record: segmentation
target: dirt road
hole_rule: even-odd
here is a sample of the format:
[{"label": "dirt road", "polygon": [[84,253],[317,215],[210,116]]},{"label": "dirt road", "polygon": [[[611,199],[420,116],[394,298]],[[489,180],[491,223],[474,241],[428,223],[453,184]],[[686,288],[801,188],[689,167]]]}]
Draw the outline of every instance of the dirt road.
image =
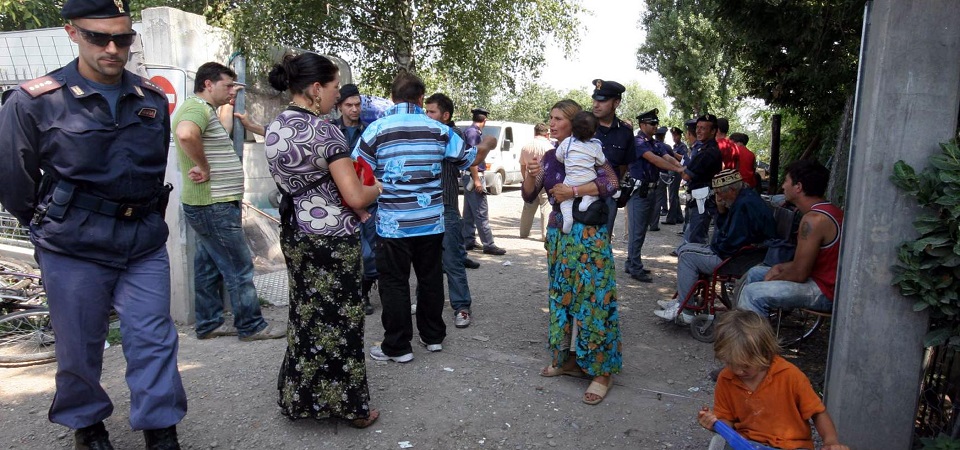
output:
[{"label": "dirt road", "polygon": [[[497,244],[509,252],[497,257],[470,252],[482,267],[467,272],[474,301],[474,323],[464,330],[453,328],[452,311],[447,310],[448,336],[441,353],[430,353],[415,345],[415,361],[405,365],[367,360],[373,407],[380,409],[382,418],[368,430],[356,430],[337,422],[290,421],[278,414],[276,378],[285,343],[281,340],[244,343],[230,337],[199,342],[189,326],[181,326],[179,363],[189,401],[189,412],[178,428],[183,447],[189,449],[399,449],[411,444],[413,449],[663,449],[704,449],[711,435],[695,424],[696,409],[712,402],[712,385],[706,374],[716,366],[710,345],[693,340],[687,329],[663,322],[651,314],[656,300],[668,298],[675,288],[675,258],[667,255],[676,243],[678,226],[667,225],[647,236],[645,264],[654,271],[655,283],[643,285],[624,276],[618,277],[622,324],[624,368],[604,402],[592,407],[580,402],[589,381],[567,377],[542,378],[537,371],[549,361],[544,342],[547,328],[545,254],[540,240],[517,238],[522,201],[516,188],[507,187],[502,195],[490,197],[491,222]],[[4,425],[0,431],[0,449],[72,449],[72,431],[47,421],[46,412],[53,394],[54,363],[36,366],[0,369],[0,407]],[[143,448],[142,434],[129,431],[129,394],[123,378],[125,366],[120,346],[106,349],[103,384],[115,402],[115,410],[107,425],[116,449]],[[378,309],[367,323],[367,346],[383,338]],[[615,257],[619,269],[626,256],[620,213],[614,241]],[[286,321],[286,307],[265,308],[268,319]],[[532,236],[539,238],[537,222]]]}]

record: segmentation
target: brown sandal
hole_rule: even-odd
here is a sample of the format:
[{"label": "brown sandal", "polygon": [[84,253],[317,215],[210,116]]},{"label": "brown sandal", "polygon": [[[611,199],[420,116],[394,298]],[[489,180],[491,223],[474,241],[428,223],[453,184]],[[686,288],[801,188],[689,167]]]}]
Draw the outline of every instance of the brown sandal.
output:
[{"label": "brown sandal", "polygon": [[368,416],[364,418],[360,418],[348,421],[349,426],[355,428],[362,429],[366,428],[370,426],[378,420],[379,414],[379,410],[372,410]]},{"label": "brown sandal", "polygon": [[[602,402],[609,390],[612,380],[609,380],[610,385],[605,385],[597,381],[591,381],[591,382],[584,394],[583,402],[589,405],[596,405]],[[598,398],[591,400],[587,398],[587,394],[592,394]]]}]

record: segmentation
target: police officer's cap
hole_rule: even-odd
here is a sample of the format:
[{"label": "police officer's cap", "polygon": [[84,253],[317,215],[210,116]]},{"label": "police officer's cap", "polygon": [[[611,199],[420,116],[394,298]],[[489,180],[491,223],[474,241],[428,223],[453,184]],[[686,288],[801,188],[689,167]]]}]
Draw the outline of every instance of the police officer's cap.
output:
[{"label": "police officer's cap", "polygon": [[642,113],[636,117],[638,123],[643,123],[655,125],[659,125],[658,113],[660,112],[655,108],[651,110],[643,113]]},{"label": "police officer's cap", "polygon": [[470,111],[474,115],[480,115],[489,116],[489,112],[486,110],[482,108],[476,108]]},{"label": "police officer's cap", "polygon": [[664,135],[668,132],[668,128],[666,127],[660,127],[656,130],[655,134],[658,135]]},{"label": "police officer's cap", "polygon": [[690,119],[684,122],[684,124],[686,129],[692,132],[695,131],[696,127],[697,120],[695,119]]},{"label": "police officer's cap", "polygon": [[61,11],[61,16],[66,20],[81,18],[90,18],[99,19],[126,16],[130,15],[129,0],[67,0],[64,5]]},{"label": "police officer's cap", "polygon": [[696,123],[703,122],[711,122],[716,129],[718,122],[718,118],[714,115],[708,113],[706,114],[701,116],[697,118]]},{"label": "police officer's cap", "polygon": [[337,103],[341,103],[347,99],[354,96],[359,96],[360,94],[358,87],[354,84],[346,84],[341,87],[339,93],[340,97]]},{"label": "police officer's cap", "polygon": [[607,81],[600,79],[594,79],[592,83],[595,88],[592,97],[593,100],[604,101],[611,99],[620,99],[625,91],[625,87],[619,83],[612,81]]}]

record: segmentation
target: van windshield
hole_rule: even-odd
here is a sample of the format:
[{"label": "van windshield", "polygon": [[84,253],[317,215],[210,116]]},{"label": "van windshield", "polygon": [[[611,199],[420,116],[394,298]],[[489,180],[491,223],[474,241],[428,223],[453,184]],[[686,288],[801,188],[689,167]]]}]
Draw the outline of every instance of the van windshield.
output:
[{"label": "van windshield", "polygon": [[499,136],[501,132],[501,126],[484,126],[482,133],[483,136],[490,136],[495,138],[499,140]]}]

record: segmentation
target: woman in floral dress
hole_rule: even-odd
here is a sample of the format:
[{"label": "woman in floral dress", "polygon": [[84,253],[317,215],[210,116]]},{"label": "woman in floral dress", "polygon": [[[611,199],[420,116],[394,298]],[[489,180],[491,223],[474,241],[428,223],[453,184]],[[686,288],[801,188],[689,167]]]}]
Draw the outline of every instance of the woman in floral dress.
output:
[{"label": "woman in floral dress", "polygon": [[[564,165],[556,160],[555,150],[550,150],[538,161],[528,163],[522,186],[522,196],[526,202],[532,202],[542,187],[546,189],[553,209],[549,216],[546,244],[549,282],[548,297],[550,316],[548,345],[552,353],[552,362],[540,372],[542,376],[572,375],[577,376],[589,375],[592,380],[583,397],[585,403],[595,405],[602,401],[612,383],[612,374],[619,373],[621,368],[621,341],[614,262],[609,242],[609,231],[606,225],[587,225],[575,222],[569,234],[559,232],[562,216],[559,212],[559,205],[564,200],[583,195],[597,195],[607,197],[614,194],[618,188],[616,173],[608,163],[598,167],[595,183],[577,187],[577,191],[563,183],[565,175]],[[560,100],[550,111],[550,134],[560,142],[572,134],[571,120],[582,108],[573,100]]]},{"label": "woman in floral dress", "polygon": [[291,218],[281,225],[281,245],[289,271],[290,299],[287,348],[280,370],[278,383],[281,412],[289,418],[342,418],[354,427],[365,428],[378,418],[378,410],[370,410],[363,340],[365,314],[361,297],[361,246],[358,230],[360,219],[352,210],[366,207],[377,199],[381,185],[363,186],[356,174],[344,136],[337,127],[319,118],[331,111],[339,96],[339,73],[336,65],[326,58],[312,53],[305,53],[288,57],[270,71],[269,82],[278,91],[291,91],[292,102],[266,129],[266,154],[271,174],[284,193],[293,194]]}]

